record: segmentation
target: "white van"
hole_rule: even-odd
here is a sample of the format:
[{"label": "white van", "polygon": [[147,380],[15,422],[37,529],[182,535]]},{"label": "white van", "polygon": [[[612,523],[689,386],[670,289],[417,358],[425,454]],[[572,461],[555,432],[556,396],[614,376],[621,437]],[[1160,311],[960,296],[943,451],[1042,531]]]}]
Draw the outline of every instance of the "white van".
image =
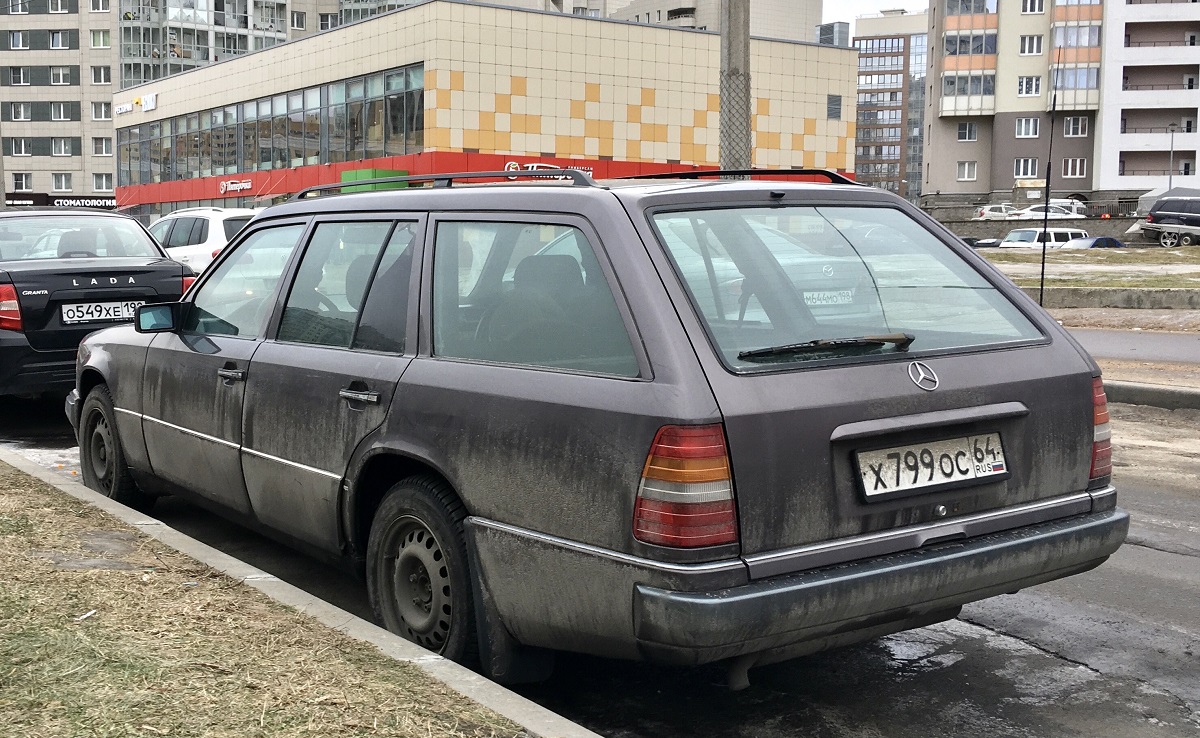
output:
[{"label": "white van", "polygon": [[1049,228],[1044,230],[1040,228],[1020,228],[1010,231],[998,245],[1002,248],[1038,248],[1043,241],[1047,243],[1047,248],[1059,248],[1068,241],[1079,238],[1086,238],[1090,235],[1084,230],[1071,228]]}]

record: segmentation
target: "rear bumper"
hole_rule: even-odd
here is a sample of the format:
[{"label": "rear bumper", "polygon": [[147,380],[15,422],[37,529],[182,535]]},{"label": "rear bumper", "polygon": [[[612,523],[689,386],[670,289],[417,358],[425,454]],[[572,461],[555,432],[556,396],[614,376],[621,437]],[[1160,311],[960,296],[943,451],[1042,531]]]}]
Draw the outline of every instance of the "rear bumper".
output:
[{"label": "rear bumper", "polygon": [[783,650],[794,656],[818,647],[803,648],[803,644],[844,643],[889,632],[953,616],[961,605],[1082,572],[1099,565],[1121,545],[1128,531],[1129,515],[1119,508],[1020,528],[1015,530],[827,568],[776,577],[718,591],[679,592],[638,584],[634,596],[634,630],[640,652],[652,660],[696,665],[756,653],[762,661],[773,661],[769,652]]},{"label": "rear bumper", "polygon": [[0,395],[17,395],[60,392],[64,395],[75,385],[75,350],[38,351],[31,347],[23,334],[12,331],[0,331]]}]

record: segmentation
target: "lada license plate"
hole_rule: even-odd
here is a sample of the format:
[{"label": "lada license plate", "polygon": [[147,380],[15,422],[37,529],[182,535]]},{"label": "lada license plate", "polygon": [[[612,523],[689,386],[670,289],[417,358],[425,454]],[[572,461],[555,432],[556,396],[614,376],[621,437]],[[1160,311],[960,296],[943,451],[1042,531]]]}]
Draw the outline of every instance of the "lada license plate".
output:
[{"label": "lada license plate", "polygon": [[806,306],[832,305],[849,304],[853,302],[853,290],[841,290],[839,291],[828,291],[806,292],[803,295]]},{"label": "lada license plate", "polygon": [[132,320],[135,316],[136,309],[144,304],[144,301],[124,301],[122,302],[88,303],[66,304],[61,306],[62,323],[67,324],[106,321],[117,321]]},{"label": "lada license plate", "polygon": [[1008,470],[999,432],[856,453],[858,468],[864,492],[868,498],[930,487],[1007,475]]}]

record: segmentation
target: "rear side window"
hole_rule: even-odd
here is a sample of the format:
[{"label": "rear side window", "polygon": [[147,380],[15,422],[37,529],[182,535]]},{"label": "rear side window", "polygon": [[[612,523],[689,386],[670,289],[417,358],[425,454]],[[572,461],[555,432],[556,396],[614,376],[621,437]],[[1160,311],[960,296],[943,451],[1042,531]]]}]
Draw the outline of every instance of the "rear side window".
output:
[{"label": "rear side window", "polygon": [[791,364],[889,355],[906,348],[910,352],[964,348],[1040,339],[1037,328],[988,281],[919,224],[895,208],[833,207],[738,208],[656,213],[651,220],[724,362],[734,371],[751,371]]},{"label": "rear side window", "polygon": [[590,242],[580,229],[567,225],[501,222],[443,222],[438,225],[434,247],[433,326],[434,353],[439,356],[630,377],[639,372],[631,342],[610,287]]},{"label": "rear side window", "polygon": [[165,244],[166,248],[172,248],[191,244],[191,233],[196,222],[196,218],[177,218],[174,227],[171,231]]}]

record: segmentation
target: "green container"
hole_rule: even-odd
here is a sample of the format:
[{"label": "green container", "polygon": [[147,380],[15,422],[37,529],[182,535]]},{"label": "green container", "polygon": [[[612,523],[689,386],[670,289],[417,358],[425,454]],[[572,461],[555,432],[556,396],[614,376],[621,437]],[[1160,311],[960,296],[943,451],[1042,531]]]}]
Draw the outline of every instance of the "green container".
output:
[{"label": "green container", "polygon": [[[358,169],[356,170],[348,170],[341,172],[340,181],[344,183],[358,181],[407,176],[409,172],[405,170]],[[407,182],[393,182],[389,183],[379,183],[356,186],[343,187],[341,192],[357,192],[366,191],[400,189],[409,187]]]}]

